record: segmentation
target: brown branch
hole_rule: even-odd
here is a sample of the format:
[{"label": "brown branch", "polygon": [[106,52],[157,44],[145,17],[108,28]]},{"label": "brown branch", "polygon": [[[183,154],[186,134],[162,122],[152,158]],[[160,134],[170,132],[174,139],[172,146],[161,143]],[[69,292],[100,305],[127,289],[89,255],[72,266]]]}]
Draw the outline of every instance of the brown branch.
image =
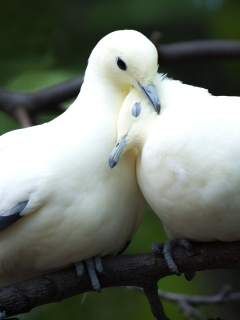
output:
[{"label": "brown branch", "polygon": [[240,59],[240,41],[236,40],[199,40],[183,42],[168,44],[161,44],[163,36],[161,32],[155,30],[150,37],[150,39],[154,44],[157,48],[158,52],[159,63],[163,64],[166,63],[178,63],[183,61],[188,62],[205,60],[220,59]]},{"label": "brown branch", "polygon": [[144,287],[143,290],[147,298],[151,308],[151,310],[153,314],[157,320],[169,320],[169,319],[166,315],[164,310],[163,307],[162,303],[158,294],[158,290],[157,283],[155,283]]},{"label": "brown branch", "polygon": [[[0,289],[0,311],[5,311],[7,316],[11,316],[28,312],[33,308],[44,304],[63,300],[68,297],[93,290],[88,276],[85,274],[80,282],[73,267],[40,277],[4,287]],[[109,257],[103,258],[103,262],[104,274],[99,276],[100,283],[103,288],[121,286],[131,286],[147,288],[150,283],[155,283],[161,278],[172,275],[161,255],[157,256],[152,253],[144,253],[144,254]],[[174,249],[174,258],[181,272],[231,268],[240,268],[240,242],[232,243],[211,243],[193,244],[194,255],[190,257],[182,247],[178,247]]]},{"label": "brown branch", "polygon": [[31,93],[20,92],[16,92],[5,90],[0,90],[0,110],[1,110],[13,116],[16,111],[20,106],[26,109],[27,114],[33,114],[40,111],[49,110],[60,110],[60,105],[61,103],[70,99],[76,97],[80,90],[80,88],[83,82],[83,76],[77,78],[69,80],[53,86]]},{"label": "brown branch", "polygon": [[184,42],[169,44],[161,45],[157,45],[157,47],[159,58],[159,64],[168,63],[178,63],[183,61],[188,62],[217,59],[240,59],[240,41],[214,40],[195,40],[197,41]]}]

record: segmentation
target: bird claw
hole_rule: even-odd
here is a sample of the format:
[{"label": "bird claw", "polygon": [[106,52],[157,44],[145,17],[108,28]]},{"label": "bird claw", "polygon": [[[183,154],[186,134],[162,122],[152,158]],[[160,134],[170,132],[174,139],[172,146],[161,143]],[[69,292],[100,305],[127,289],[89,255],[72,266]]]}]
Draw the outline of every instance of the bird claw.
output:
[{"label": "bird claw", "polygon": [[[181,246],[185,248],[187,250],[191,252],[192,250],[192,246],[190,242],[185,239],[182,239],[178,240],[167,240],[166,243],[154,243],[152,244],[151,249],[154,253],[159,254],[163,253],[166,262],[170,270],[175,274],[179,276],[181,275],[181,273],[178,269],[177,265],[175,263],[172,255],[173,253],[173,249],[177,246]],[[194,277],[195,273],[196,272],[187,272],[183,274],[185,274],[185,278],[190,281]]]},{"label": "bird claw", "polygon": [[84,265],[83,261],[79,261],[81,262],[75,263],[76,273],[77,271],[77,275],[80,279],[83,275],[84,273]]},{"label": "bird claw", "polygon": [[100,256],[96,256],[93,258],[94,260],[95,267],[98,272],[98,273],[102,274],[104,273],[102,263],[101,257]]},{"label": "bird claw", "polygon": [[178,268],[173,259],[173,257],[172,255],[174,247],[175,247],[179,244],[177,243],[179,242],[171,240],[167,240],[165,244],[164,245],[163,250],[163,254],[169,268],[173,273],[179,276],[181,275],[181,274],[178,269]]},{"label": "bird claw", "polygon": [[153,244],[152,242],[151,249],[155,254],[162,254],[163,246],[164,248],[164,243],[157,242],[154,242]]},{"label": "bird claw", "polygon": [[98,279],[97,272],[101,274],[103,274],[103,268],[102,264],[101,257],[97,256],[96,257],[90,258],[83,261],[81,261],[75,264],[76,269],[78,277],[80,278],[83,276],[85,268],[86,268],[88,273],[93,287],[95,291],[100,292],[101,292],[101,287]]}]

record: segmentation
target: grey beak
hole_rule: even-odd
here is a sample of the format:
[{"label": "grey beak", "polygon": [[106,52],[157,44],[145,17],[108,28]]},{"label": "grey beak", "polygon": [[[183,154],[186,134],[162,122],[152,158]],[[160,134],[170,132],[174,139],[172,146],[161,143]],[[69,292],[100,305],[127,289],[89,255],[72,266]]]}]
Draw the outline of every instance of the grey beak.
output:
[{"label": "grey beak", "polygon": [[117,164],[126,145],[127,145],[126,136],[123,137],[117,140],[116,144],[113,149],[109,157],[109,166],[112,168]]},{"label": "grey beak", "polygon": [[154,110],[159,114],[161,109],[161,106],[157,91],[156,86],[151,84],[147,86],[143,86],[138,82],[139,87],[142,92],[149,101],[153,106]]}]

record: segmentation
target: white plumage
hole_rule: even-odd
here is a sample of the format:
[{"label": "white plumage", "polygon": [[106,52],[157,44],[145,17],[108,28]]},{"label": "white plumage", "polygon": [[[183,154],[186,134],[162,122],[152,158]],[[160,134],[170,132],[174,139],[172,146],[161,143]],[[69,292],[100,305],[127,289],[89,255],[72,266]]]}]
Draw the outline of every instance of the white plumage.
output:
[{"label": "white plumage", "polygon": [[[144,91],[146,86],[152,84],[157,70],[157,53],[153,44],[141,34],[135,31],[126,30],[114,32],[103,38],[97,45],[90,56],[83,86],[76,100],[65,113],[49,123],[30,128],[14,131],[1,136],[0,142],[0,228],[5,230],[0,232],[0,283],[13,282],[36,276],[77,262],[91,257],[117,254],[133,236],[137,229],[144,211],[145,203],[136,181],[135,168],[135,150],[128,152],[119,167],[113,171],[108,166],[108,157],[116,137],[116,125],[119,109],[131,86],[135,86]],[[155,107],[159,108],[159,102],[152,85]],[[7,228],[5,218],[12,220]]]},{"label": "white plumage", "polygon": [[[233,241],[240,240],[240,97],[212,96],[207,90],[183,84],[179,81],[175,81],[159,75],[157,86],[162,109],[161,114],[158,115],[152,111],[148,102],[134,89],[129,93],[120,111],[118,121],[118,144],[114,149],[109,160],[110,166],[113,167],[118,161],[120,154],[134,147],[139,149],[137,160],[137,179],[141,190],[145,198],[162,222],[167,235],[171,239],[179,239],[183,238],[195,241]],[[125,160],[125,154],[120,161]]]}]

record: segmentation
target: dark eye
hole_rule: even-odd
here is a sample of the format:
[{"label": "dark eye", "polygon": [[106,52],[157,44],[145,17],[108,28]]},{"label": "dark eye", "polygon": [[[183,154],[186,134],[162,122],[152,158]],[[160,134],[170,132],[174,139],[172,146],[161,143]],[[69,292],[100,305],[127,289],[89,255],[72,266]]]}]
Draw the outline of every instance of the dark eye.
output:
[{"label": "dark eye", "polygon": [[126,69],[127,71],[127,66],[125,62],[119,57],[117,59],[117,64],[120,69],[125,71]]},{"label": "dark eye", "polygon": [[137,118],[140,114],[141,112],[141,104],[139,103],[137,103],[133,106],[132,111],[132,115]]}]

